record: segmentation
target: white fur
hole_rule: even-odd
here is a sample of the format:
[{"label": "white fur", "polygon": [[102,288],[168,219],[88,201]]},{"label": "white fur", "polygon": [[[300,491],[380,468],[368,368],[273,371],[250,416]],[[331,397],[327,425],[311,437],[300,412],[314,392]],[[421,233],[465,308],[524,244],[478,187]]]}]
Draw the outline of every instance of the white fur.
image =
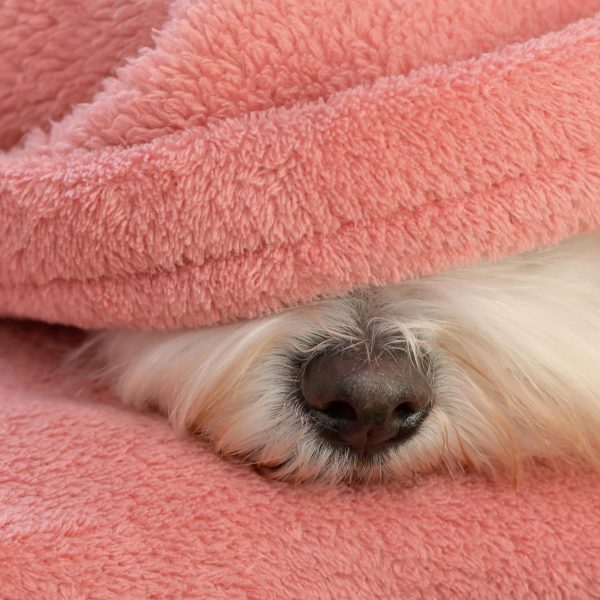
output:
[{"label": "white fur", "polygon": [[[525,462],[533,458],[582,460],[598,464],[600,433],[600,234],[577,237],[557,247],[492,264],[481,265],[332,300],[322,301],[260,320],[179,333],[107,331],[94,341],[123,402],[142,409],[154,405],[167,414],[175,428],[203,433],[222,453],[241,456],[269,471],[273,476],[297,480],[322,479],[329,481],[405,476],[441,467],[486,470],[506,467],[517,475]],[[434,406],[418,433],[405,443],[365,461],[349,450],[334,448],[321,440],[294,398],[299,393],[298,365],[320,351],[330,346],[364,345],[367,351],[404,349],[427,374],[435,394]]]}]

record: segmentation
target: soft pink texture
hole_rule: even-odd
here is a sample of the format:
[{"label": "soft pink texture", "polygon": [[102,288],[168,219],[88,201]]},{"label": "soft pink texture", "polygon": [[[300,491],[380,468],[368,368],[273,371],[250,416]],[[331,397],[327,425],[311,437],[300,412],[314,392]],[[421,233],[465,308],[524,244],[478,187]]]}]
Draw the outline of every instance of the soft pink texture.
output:
[{"label": "soft pink texture", "polygon": [[[390,0],[182,0],[169,3],[169,16],[149,45],[149,29],[164,19],[166,3],[94,0],[95,9],[111,17],[91,24],[85,14],[40,22],[37,36],[19,36],[19,58],[7,62],[40,88],[28,84],[15,92],[0,90],[0,114],[14,132],[41,125],[0,158],[0,313],[92,327],[121,326],[177,328],[255,317],[322,294],[336,294],[361,285],[382,284],[550,244],[600,225],[600,0],[437,0],[428,3]],[[90,44],[61,46],[61,62],[52,62],[57,47],[44,48],[38,36],[69,42],[79,27],[89,27],[107,41],[99,52]],[[38,104],[37,96],[47,98],[50,82],[78,90],[65,102]],[[128,52],[132,58],[103,84],[91,103],[75,105],[100,87],[100,80]],[[3,18],[0,38],[12,39],[15,20]],[[23,2],[30,16],[45,3]],[[112,32],[124,31],[129,38],[112,43]],[[64,117],[50,127],[42,121],[47,116]],[[2,86],[22,79],[2,74]],[[0,64],[11,49],[0,45]]]},{"label": "soft pink texture", "polygon": [[264,598],[353,598],[452,599],[592,598],[600,588],[600,480],[596,474],[564,468],[560,473],[538,467],[516,491],[506,482],[494,483],[475,476],[430,476],[412,484],[326,489],[268,482],[247,467],[226,462],[198,440],[178,438],[160,416],[134,413],[115,402],[105,390],[91,387],[79,378],[57,373],[63,352],[79,339],[75,332],[46,326],[3,323],[0,330],[0,597],[15,600],[35,599]]},{"label": "soft pink texture", "polygon": [[47,126],[49,119],[59,119],[74,105],[83,101],[89,101],[100,87],[102,82],[123,59],[151,42],[151,27],[160,27],[166,18],[169,0],[121,0],[117,3],[106,0],[15,0],[3,3],[0,14],[0,148],[8,149],[26,132],[37,126]]},{"label": "soft pink texture", "polygon": [[[0,312],[88,326],[180,327],[247,318],[357,285],[383,283],[547,244],[600,224],[600,16],[600,0],[440,0],[428,2],[305,0],[87,0],[20,0],[0,9],[0,147],[9,149],[25,131],[34,131],[0,158]],[[363,489],[296,487],[265,481],[247,467],[224,462],[205,443],[177,437],[160,416],[130,413],[105,390],[60,370],[61,355],[80,339],[76,331],[6,322],[0,329],[0,598],[405,598],[585,598],[600,588],[600,480],[586,471],[536,469],[517,490],[473,476],[424,478],[411,485],[397,483]]]}]

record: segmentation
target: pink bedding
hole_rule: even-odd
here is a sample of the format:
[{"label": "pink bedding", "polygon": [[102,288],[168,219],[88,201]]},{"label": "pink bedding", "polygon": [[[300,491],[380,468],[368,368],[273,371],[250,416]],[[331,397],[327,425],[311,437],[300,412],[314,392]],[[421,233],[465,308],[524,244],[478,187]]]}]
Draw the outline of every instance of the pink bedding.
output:
[{"label": "pink bedding", "polygon": [[[2,136],[6,151],[0,157],[0,313],[92,327],[118,325],[169,328],[210,324],[251,317],[365,284],[380,284],[553,243],[600,223],[600,0],[439,0],[418,3],[394,0],[239,0],[175,1],[93,0],[86,12],[66,0],[44,3],[25,0],[2,9],[0,59],[0,116],[10,126]],[[15,146],[16,134],[38,125]],[[114,65],[122,65],[113,77],[105,77]]]},{"label": "pink bedding", "polygon": [[[548,244],[600,225],[600,0],[433,0],[429,2],[382,0],[21,0],[0,5],[0,314],[88,327],[124,326],[170,328],[218,323],[263,314],[362,284],[381,284]],[[49,598],[589,598],[600,589],[600,483],[598,475],[566,466],[558,472],[539,465],[518,487],[473,476],[430,476],[409,484],[327,489],[267,482],[249,468],[219,459],[203,441],[178,438],[160,416],[129,412],[106,390],[59,368],[62,355],[80,336],[72,329],[5,321],[0,324],[0,598]]]}]

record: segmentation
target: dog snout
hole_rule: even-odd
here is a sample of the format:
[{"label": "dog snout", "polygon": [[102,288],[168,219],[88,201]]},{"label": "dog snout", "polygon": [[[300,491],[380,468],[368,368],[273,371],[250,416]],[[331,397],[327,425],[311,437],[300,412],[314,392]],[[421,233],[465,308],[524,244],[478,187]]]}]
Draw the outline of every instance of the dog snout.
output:
[{"label": "dog snout", "polygon": [[424,375],[414,366],[406,355],[383,354],[375,360],[370,360],[359,352],[348,351],[339,353],[324,353],[312,359],[306,367],[302,380],[302,392],[306,410],[319,426],[320,433],[331,443],[352,447],[361,453],[368,453],[378,448],[404,442],[415,434],[426,417],[431,407],[432,391]]}]

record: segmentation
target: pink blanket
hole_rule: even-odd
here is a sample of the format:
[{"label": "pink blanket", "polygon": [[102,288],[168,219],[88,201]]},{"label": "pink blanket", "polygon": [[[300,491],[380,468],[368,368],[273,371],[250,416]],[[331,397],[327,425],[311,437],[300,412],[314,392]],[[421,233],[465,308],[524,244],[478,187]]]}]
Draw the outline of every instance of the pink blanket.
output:
[{"label": "pink blanket", "polygon": [[592,598],[600,588],[600,480],[595,474],[567,469],[557,472],[539,467],[517,490],[505,482],[491,482],[475,476],[424,478],[412,484],[325,489],[268,482],[245,466],[228,463],[199,441],[178,438],[158,415],[142,415],[123,408],[103,389],[93,389],[74,376],[57,376],[62,350],[78,339],[74,333],[50,327],[4,323],[0,329],[0,595],[10,600],[51,599],[246,598],[260,600],[267,598],[321,599],[326,598],[477,599]]},{"label": "pink blanket", "polygon": [[119,325],[168,328],[216,323],[263,314],[297,302],[367,284],[381,284],[555,242],[600,225],[600,14],[600,0],[439,0],[418,3],[393,0],[205,0],[92,0],[88,2],[19,0],[0,12],[0,120],[5,151],[0,157],[0,313],[94,327]]},{"label": "pink blanket", "polygon": [[[600,224],[600,14],[600,0],[405,0],[20,0],[0,6],[0,216],[0,314],[86,326],[181,327],[223,322],[264,313],[363,284],[380,284],[551,243]],[[59,370],[61,355],[78,341],[76,331],[4,321],[0,328],[0,598],[403,598],[588,598],[600,587],[600,482],[596,473],[536,468],[518,488],[472,476],[430,476],[410,484],[328,489],[266,482],[249,468],[224,461],[200,441],[178,438],[160,416],[129,412],[104,388]]]}]

